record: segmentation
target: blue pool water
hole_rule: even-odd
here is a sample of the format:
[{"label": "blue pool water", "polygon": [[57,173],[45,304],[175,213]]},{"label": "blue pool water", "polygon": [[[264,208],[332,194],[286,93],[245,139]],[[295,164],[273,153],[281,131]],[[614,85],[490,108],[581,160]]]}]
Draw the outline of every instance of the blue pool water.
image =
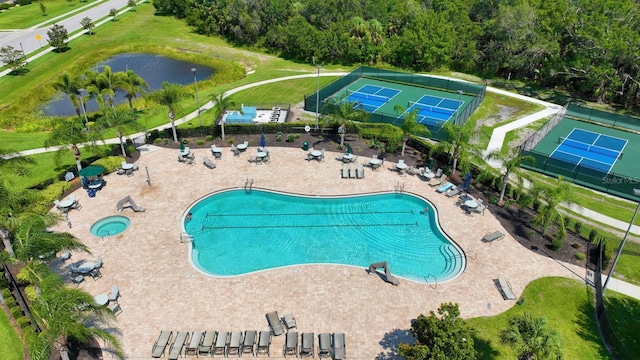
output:
[{"label": "blue pool water", "polygon": [[184,222],[185,231],[193,237],[191,258],[197,268],[207,273],[218,276],[231,276],[280,267],[303,264],[342,264],[367,268],[372,262],[387,261],[393,274],[416,281],[446,281],[458,275],[465,268],[465,257],[461,250],[443,235],[439,229],[433,207],[425,200],[409,194],[398,195],[394,193],[343,197],[305,197],[258,190],[247,193],[243,190],[231,190],[214,194],[199,201],[190,209],[192,220]]}]

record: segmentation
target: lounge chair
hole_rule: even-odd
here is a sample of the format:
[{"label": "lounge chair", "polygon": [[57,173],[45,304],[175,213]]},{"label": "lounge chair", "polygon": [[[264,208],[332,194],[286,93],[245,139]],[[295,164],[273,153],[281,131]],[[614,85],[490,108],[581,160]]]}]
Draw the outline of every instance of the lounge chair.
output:
[{"label": "lounge chair", "polygon": [[71,279],[73,283],[77,286],[84,281],[84,276],[82,275],[76,275],[71,278]]},{"label": "lounge chair", "polygon": [[341,175],[343,179],[348,178],[349,178],[349,165],[344,163],[341,171]]},{"label": "lounge chair", "polygon": [[177,334],[173,343],[170,348],[169,353],[168,360],[177,360],[180,355],[181,355],[182,351],[188,340],[189,332],[185,332],[180,331]]},{"label": "lounge chair", "polygon": [[197,355],[198,350],[202,342],[203,336],[203,332],[192,332],[190,340],[188,344],[185,349],[185,356],[186,356],[190,353]]},{"label": "lounge chair", "polygon": [[333,353],[333,359],[336,360],[342,360],[346,359],[345,333],[335,333],[332,335]]},{"label": "lounge chair", "polygon": [[356,172],[356,178],[361,179],[365,178],[364,177],[364,165],[361,163],[357,165]]},{"label": "lounge chair", "polygon": [[118,300],[119,296],[119,289],[117,285],[113,285],[108,295],[109,301],[115,302]]},{"label": "lounge chair", "polygon": [[450,182],[447,182],[445,183],[437,189],[435,190],[439,193],[444,193],[448,191],[449,189],[453,188],[454,185]]},{"label": "lounge chair", "polygon": [[436,186],[441,185],[446,179],[446,174],[443,174],[438,177],[435,177],[430,180],[428,184],[433,187]]},{"label": "lounge chair", "polygon": [[215,344],[213,348],[212,355],[226,355],[226,349],[228,341],[229,336],[229,332],[223,331],[225,332],[219,332],[216,339]]},{"label": "lounge chair", "polygon": [[271,331],[260,331],[259,336],[258,345],[256,353],[258,353],[256,355],[262,354],[266,354],[270,356],[271,335]]},{"label": "lounge chair", "polygon": [[513,291],[511,285],[504,277],[500,276],[498,278],[498,285],[502,294],[504,299],[507,300],[516,300],[517,298]]},{"label": "lounge chair", "polygon": [[286,338],[285,343],[283,349],[283,354],[285,358],[288,355],[293,355],[297,357],[298,339],[298,332],[289,332],[286,334]]},{"label": "lounge chair", "polygon": [[297,326],[295,318],[290,314],[285,314],[285,315],[282,319],[282,323],[286,326],[287,330],[289,330],[293,328],[296,328],[297,330]]},{"label": "lounge chair", "polygon": [[269,326],[273,335],[276,336],[282,335],[285,331],[285,330],[282,323],[281,322],[279,317],[277,311],[267,313],[266,316]]},{"label": "lounge chair", "polygon": [[505,235],[499,231],[495,231],[495,232],[487,234],[484,237],[483,235],[482,241],[485,242],[491,243],[491,242],[502,239]]},{"label": "lounge chair", "polygon": [[318,335],[318,354],[319,358],[332,356],[331,355],[331,335],[327,333],[323,333]]},{"label": "lounge chair", "polygon": [[459,185],[457,187],[446,192],[446,196],[449,197],[453,197],[459,194],[462,190],[462,186],[460,185]]},{"label": "lounge chair", "polygon": [[99,269],[95,268],[89,272],[89,276],[91,276],[94,280],[94,281],[102,277],[102,275]]},{"label": "lounge chair", "polygon": [[114,317],[117,317],[121,312],[122,314],[122,309],[118,303],[113,303],[108,306],[108,309],[113,313]]},{"label": "lounge chair", "polygon": [[206,331],[204,335],[203,339],[199,347],[198,348],[198,355],[203,355],[210,354],[213,347],[213,344],[215,341],[217,333],[216,331]]},{"label": "lounge chair", "polygon": [[214,169],[216,168],[216,164],[210,159],[209,160],[208,156],[205,156],[203,162],[204,166],[205,166],[210,169]]},{"label": "lounge chair", "polygon": [[477,205],[479,206],[472,210],[475,212],[484,215],[484,211],[486,210],[486,206],[484,205]]},{"label": "lounge chair", "polygon": [[97,257],[95,264],[94,269],[101,269],[103,266],[103,259],[101,257]]},{"label": "lounge chair", "polygon": [[161,331],[161,333],[156,341],[153,346],[152,351],[152,356],[153,358],[157,358],[161,357],[164,353],[168,344],[169,343],[171,339],[173,334],[172,331]]},{"label": "lounge chair", "polygon": [[248,330],[250,331],[245,331],[244,340],[242,347],[241,353],[244,354],[249,353],[255,356],[255,352],[254,347],[256,342],[257,332],[256,330]]},{"label": "lounge chair", "polygon": [[349,165],[349,178],[356,178],[356,167],[353,165]]},{"label": "lounge chair", "polygon": [[302,333],[302,341],[301,339],[302,344],[301,344],[299,353],[300,357],[314,357],[314,333]]},{"label": "lounge chair", "polygon": [[242,343],[242,332],[238,331],[236,332],[232,332],[230,336],[229,344],[227,350],[227,356],[230,355],[240,355],[240,347]]}]

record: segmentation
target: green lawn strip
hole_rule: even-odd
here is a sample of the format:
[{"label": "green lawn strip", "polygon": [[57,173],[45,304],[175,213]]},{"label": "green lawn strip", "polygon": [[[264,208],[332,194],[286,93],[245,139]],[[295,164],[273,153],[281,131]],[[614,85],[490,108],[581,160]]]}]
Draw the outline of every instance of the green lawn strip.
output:
[{"label": "green lawn strip", "polygon": [[556,329],[559,333],[563,343],[563,354],[565,359],[609,359],[610,357],[600,337],[594,316],[593,295],[583,282],[570,279],[555,277],[536,279],[526,287],[522,296],[525,300],[522,306],[516,305],[504,313],[491,317],[469,318],[468,323],[477,330],[476,348],[479,352],[479,359],[516,359],[516,353],[506,345],[500,345],[499,333],[508,326],[508,320],[513,316],[527,312],[535,316],[546,317],[548,325]]},{"label": "green lawn strip", "polygon": [[0,359],[7,360],[23,360],[23,349],[21,340],[12,325],[7,314],[1,308],[0,311],[0,351]]},{"label": "green lawn strip", "polygon": [[[639,286],[640,286],[640,257],[632,255],[624,254],[624,250],[623,253],[620,257],[616,266],[614,273],[614,277],[633,284]],[[627,246],[625,244],[625,249]]]},{"label": "green lawn strip", "polygon": [[537,131],[551,118],[547,117],[536,121],[530,124],[523,128],[519,128],[512,131],[506,132],[501,151],[503,153],[507,155],[512,148],[515,140],[522,140],[517,142],[520,143],[527,139],[523,139],[523,135],[530,130]]},{"label": "green lawn strip", "polygon": [[609,290],[605,292],[605,304],[611,325],[616,335],[622,343],[628,354],[632,356],[637,356],[640,352],[640,337],[638,336],[640,327],[640,300],[632,298],[623,294]]},{"label": "green lawn strip", "polygon": [[[65,0],[48,0],[50,1],[35,2],[25,6],[16,6],[0,14],[0,29],[25,29],[61,15],[75,10],[93,2],[94,7],[102,2],[90,0],[85,2],[76,2],[70,3]],[[47,16],[43,16],[40,7],[40,2],[46,6],[46,12]],[[58,21],[73,15],[69,13],[69,16],[59,19]],[[47,26],[53,24],[49,23]]]},{"label": "green lawn strip", "polygon": [[0,143],[3,148],[19,151],[30,149],[40,148],[44,146],[44,142],[48,137],[49,132],[20,133],[3,130],[0,129]]}]

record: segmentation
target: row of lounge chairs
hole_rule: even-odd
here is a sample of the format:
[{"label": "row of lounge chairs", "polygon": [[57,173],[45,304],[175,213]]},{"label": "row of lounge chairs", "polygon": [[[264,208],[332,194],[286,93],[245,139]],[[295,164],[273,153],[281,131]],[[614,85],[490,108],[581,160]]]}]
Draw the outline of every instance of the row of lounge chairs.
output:
[{"label": "row of lounge chairs", "polygon": [[248,330],[243,333],[239,331],[235,332],[219,331],[185,332],[179,331],[173,339],[173,331],[162,331],[153,346],[152,353],[152,358],[161,358],[168,351],[167,355],[169,360],[176,360],[181,356],[194,355],[198,356],[203,355],[208,355],[212,356],[219,355],[224,356],[250,354],[254,356],[261,354],[270,355],[271,336],[271,332],[265,331]]},{"label": "row of lounge chairs", "polygon": [[343,166],[341,170],[341,174],[342,178],[352,178],[363,179],[364,177],[364,165],[361,163],[356,166],[347,164],[343,164]]},{"label": "row of lounge chairs", "polygon": [[[346,359],[346,342],[344,333],[323,333],[318,335],[318,343],[317,354],[319,358],[327,357],[331,357],[336,360],[341,360]],[[301,343],[298,347],[298,332],[288,332],[285,343],[283,347],[283,356],[291,355],[303,357],[314,357],[314,352],[315,348],[314,343],[315,338],[314,333],[310,332],[301,333]]]}]

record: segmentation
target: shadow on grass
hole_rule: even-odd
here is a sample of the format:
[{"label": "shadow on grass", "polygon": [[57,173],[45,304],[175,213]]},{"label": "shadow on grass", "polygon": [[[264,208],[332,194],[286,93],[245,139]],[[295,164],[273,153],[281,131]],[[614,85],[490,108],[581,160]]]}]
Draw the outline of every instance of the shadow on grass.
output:
[{"label": "shadow on grass", "polygon": [[[579,310],[576,314],[575,324],[577,325],[576,330],[576,334],[584,340],[585,342],[599,344],[605,344],[601,336],[595,319],[594,298],[593,290],[590,286],[586,286],[584,293],[587,298],[580,306]],[[601,359],[605,359],[610,358],[610,355],[605,347],[599,347],[600,351],[599,355]]]},{"label": "shadow on grass", "polygon": [[618,338],[624,349],[618,349],[614,346],[614,342],[610,342],[616,353],[622,353],[625,349],[628,354],[640,354],[640,339],[638,336],[638,329],[640,329],[640,301],[615,293],[608,292],[605,297],[605,305],[614,336]]},{"label": "shadow on grass", "polygon": [[500,355],[500,352],[495,349],[492,345],[491,341],[477,337],[477,335],[474,335],[474,347],[477,352],[477,358],[480,359],[488,359],[486,360],[494,359]]},{"label": "shadow on grass", "polygon": [[375,359],[378,360],[399,360],[404,358],[398,354],[398,347],[400,343],[412,344],[415,342],[415,338],[414,338],[409,330],[401,329],[395,329],[390,332],[386,333],[385,334],[379,344],[386,350],[378,354]]}]

